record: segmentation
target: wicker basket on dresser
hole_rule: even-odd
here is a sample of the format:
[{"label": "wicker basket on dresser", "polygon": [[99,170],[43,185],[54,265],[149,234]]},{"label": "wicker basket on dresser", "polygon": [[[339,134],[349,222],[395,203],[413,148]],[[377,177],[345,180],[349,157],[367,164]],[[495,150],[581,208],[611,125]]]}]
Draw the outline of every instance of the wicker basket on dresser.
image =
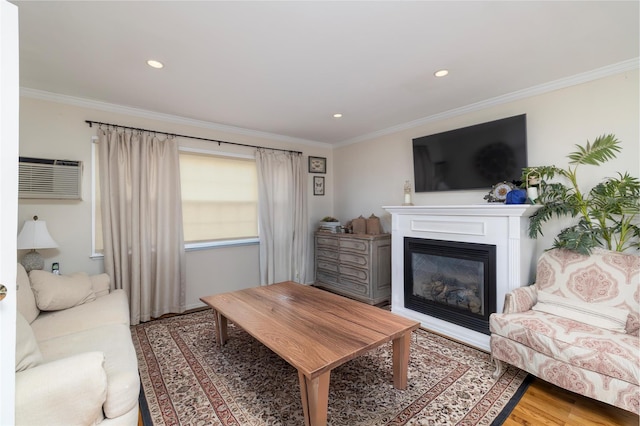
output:
[{"label": "wicker basket on dresser", "polygon": [[324,232],[316,232],[315,237],[315,286],[373,305],[377,305],[390,300],[391,280],[391,234],[372,235],[350,234],[335,234]]}]

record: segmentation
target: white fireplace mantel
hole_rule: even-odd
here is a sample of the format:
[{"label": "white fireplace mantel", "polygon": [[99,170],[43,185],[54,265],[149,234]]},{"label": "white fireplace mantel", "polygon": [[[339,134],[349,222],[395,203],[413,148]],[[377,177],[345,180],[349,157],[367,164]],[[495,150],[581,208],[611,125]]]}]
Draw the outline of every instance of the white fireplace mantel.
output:
[{"label": "white fireplace mantel", "polygon": [[481,333],[404,307],[404,237],[487,244],[496,246],[496,312],[502,312],[505,295],[513,289],[529,284],[533,276],[535,264],[535,241],[528,237],[528,219],[540,206],[524,204],[517,205],[495,204],[478,205],[384,206],[383,208],[391,214],[392,252],[392,312],[421,322],[423,327],[487,351],[489,351],[489,335]]}]

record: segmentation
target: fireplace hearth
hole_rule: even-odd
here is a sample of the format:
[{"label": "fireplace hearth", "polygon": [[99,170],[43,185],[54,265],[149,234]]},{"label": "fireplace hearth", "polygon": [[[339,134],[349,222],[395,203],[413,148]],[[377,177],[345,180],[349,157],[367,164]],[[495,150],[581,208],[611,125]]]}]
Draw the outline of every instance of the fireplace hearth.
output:
[{"label": "fireplace hearth", "polygon": [[405,284],[404,306],[409,309],[438,318],[489,335],[489,315],[495,311],[496,265],[496,250],[494,245],[404,237],[404,268]]}]

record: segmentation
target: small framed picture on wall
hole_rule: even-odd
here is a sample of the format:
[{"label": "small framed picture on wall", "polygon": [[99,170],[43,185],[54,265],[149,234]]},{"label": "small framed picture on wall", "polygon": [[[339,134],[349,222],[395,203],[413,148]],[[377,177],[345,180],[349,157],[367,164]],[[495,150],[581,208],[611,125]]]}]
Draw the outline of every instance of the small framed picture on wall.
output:
[{"label": "small framed picture on wall", "polygon": [[317,157],[309,156],[308,159],[308,163],[309,173],[320,173],[325,174],[326,172],[326,158],[322,157]]},{"label": "small framed picture on wall", "polygon": [[320,176],[314,176],[313,181],[313,195],[317,196],[321,196],[325,195],[325,178]]}]

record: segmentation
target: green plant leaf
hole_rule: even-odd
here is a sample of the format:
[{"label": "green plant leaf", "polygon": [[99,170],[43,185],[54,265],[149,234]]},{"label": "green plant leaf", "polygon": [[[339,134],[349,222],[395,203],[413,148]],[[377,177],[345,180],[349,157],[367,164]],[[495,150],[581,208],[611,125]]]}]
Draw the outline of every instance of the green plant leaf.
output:
[{"label": "green plant leaf", "polygon": [[582,220],[577,224],[564,229],[560,232],[554,241],[553,246],[555,248],[562,248],[574,251],[583,254],[590,254],[592,249],[600,245],[598,238],[598,232],[593,232],[586,221]]},{"label": "green plant leaf", "polygon": [[[542,228],[544,223],[555,217],[578,217],[578,223],[562,230],[554,240],[553,246],[588,254],[594,247],[601,246],[611,250],[623,251],[632,248],[640,249],[640,180],[626,173],[617,173],[616,177],[606,179],[586,192],[582,192],[578,186],[577,170],[582,164],[598,165],[616,157],[617,153],[621,150],[620,143],[613,134],[597,137],[592,144],[588,142],[584,147],[577,145],[577,151],[568,154],[570,167],[563,169],[553,166],[528,167],[523,169],[522,178],[526,183],[533,176],[539,183],[539,197],[536,201],[543,206],[530,218],[529,235],[532,239],[543,234]],[[556,177],[564,178],[557,182]]]},{"label": "green plant leaf", "polygon": [[620,143],[613,134],[598,136],[591,145],[587,140],[587,144],[583,147],[576,144],[577,151],[570,153],[567,157],[571,160],[570,163],[576,165],[581,164],[598,165],[616,157],[616,153],[620,152]]},{"label": "green plant leaf", "polygon": [[534,167],[527,167],[522,169],[522,174],[520,179],[525,183],[528,182],[528,178],[534,178],[538,179],[542,181],[549,179],[553,179],[557,175],[562,176],[566,176],[565,171],[555,166],[538,166]]},{"label": "green plant leaf", "polygon": [[537,238],[538,235],[544,235],[542,231],[542,225],[553,217],[558,217],[569,216],[574,217],[576,214],[574,210],[568,209],[566,205],[562,203],[546,203],[530,217],[529,228],[529,238]]}]

